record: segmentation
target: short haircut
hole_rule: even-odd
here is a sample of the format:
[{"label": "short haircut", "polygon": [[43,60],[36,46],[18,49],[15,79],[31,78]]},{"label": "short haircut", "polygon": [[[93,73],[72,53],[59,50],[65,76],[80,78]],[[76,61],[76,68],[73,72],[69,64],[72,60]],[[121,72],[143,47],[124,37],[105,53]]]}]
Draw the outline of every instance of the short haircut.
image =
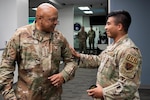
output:
[{"label": "short haircut", "polygon": [[130,12],[128,12],[124,10],[116,10],[118,11],[114,11],[110,12],[107,16],[107,20],[109,17],[115,17],[115,23],[117,24],[121,23],[123,25],[124,29],[124,31],[128,32],[128,29],[131,23],[131,17],[129,13]]}]

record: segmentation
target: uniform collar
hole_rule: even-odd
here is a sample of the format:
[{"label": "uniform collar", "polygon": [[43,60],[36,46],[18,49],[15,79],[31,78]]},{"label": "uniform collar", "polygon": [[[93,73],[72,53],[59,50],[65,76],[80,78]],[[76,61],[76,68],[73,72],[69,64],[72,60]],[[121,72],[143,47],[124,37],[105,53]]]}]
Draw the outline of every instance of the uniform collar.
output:
[{"label": "uniform collar", "polygon": [[118,40],[115,44],[117,44],[121,42],[125,39],[128,38],[128,34],[126,34]]},{"label": "uniform collar", "polygon": [[32,37],[37,40],[42,42],[43,40],[43,42],[47,40],[50,40],[52,36],[53,33],[45,33],[47,32],[37,30],[35,23],[36,23],[35,20],[32,24],[32,31],[33,29]]},{"label": "uniform collar", "polygon": [[114,41],[110,46],[106,47],[109,49],[107,50],[113,50],[125,40],[128,38],[128,34],[125,35],[118,40],[118,41],[114,43]]}]

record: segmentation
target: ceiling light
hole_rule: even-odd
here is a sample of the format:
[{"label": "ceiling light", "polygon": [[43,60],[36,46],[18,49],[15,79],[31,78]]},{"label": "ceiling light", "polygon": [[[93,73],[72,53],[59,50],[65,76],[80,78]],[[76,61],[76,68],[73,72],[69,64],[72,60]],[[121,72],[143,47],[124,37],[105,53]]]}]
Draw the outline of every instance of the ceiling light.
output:
[{"label": "ceiling light", "polygon": [[88,7],[77,7],[81,10],[90,10],[90,8]]},{"label": "ceiling light", "polygon": [[38,8],[33,8],[31,9],[36,11],[37,9]]},{"label": "ceiling light", "polygon": [[82,11],[86,14],[93,14],[93,11]]},{"label": "ceiling light", "polygon": [[55,0],[49,0],[50,2],[54,4],[60,6],[58,7],[62,7],[62,5]]}]

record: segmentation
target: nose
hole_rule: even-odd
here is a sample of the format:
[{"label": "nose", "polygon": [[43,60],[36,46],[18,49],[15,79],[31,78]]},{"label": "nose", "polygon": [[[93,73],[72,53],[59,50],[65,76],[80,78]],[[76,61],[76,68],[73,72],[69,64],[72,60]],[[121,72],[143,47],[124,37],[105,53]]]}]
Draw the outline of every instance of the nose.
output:
[{"label": "nose", "polygon": [[54,22],[55,25],[59,24],[59,22],[60,21],[56,20]]}]

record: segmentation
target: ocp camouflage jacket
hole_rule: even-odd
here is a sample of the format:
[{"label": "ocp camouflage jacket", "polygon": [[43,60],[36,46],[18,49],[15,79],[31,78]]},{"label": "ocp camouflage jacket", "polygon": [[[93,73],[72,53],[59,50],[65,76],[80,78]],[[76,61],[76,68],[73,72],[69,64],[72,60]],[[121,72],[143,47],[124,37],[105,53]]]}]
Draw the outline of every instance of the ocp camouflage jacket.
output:
[{"label": "ocp camouflage jacket", "polygon": [[[62,87],[57,88],[52,85],[48,79],[48,77],[56,73],[59,73],[60,62],[62,59],[64,62],[64,68],[60,72],[63,75],[65,82],[73,78],[75,71],[76,67],[77,67],[72,57],[71,51],[70,51],[68,42],[65,38],[60,32],[56,31],[52,33],[47,33],[39,31],[35,28],[35,23],[29,25],[21,27],[22,28],[17,29],[13,36],[8,43],[6,48],[3,53],[2,58],[2,60],[0,66],[0,87],[2,94],[6,100],[12,100],[13,98],[17,98],[17,100],[59,100],[60,96],[62,92]],[[16,89],[12,88],[13,86],[13,79],[14,75],[13,73],[15,69],[15,62],[19,63],[18,64],[18,81],[16,84]]]}]

